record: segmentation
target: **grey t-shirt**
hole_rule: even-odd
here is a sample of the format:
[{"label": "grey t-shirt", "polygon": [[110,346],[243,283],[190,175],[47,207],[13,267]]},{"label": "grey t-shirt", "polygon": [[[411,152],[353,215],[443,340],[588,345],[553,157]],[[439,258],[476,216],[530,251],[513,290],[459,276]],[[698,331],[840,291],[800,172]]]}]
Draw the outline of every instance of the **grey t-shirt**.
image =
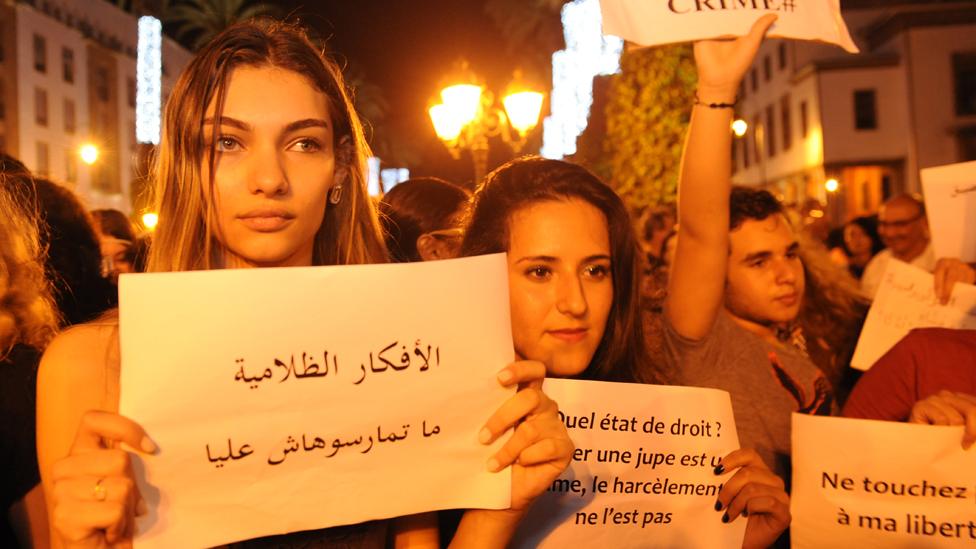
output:
[{"label": "grey t-shirt", "polygon": [[735,323],[726,311],[721,309],[709,334],[700,340],[691,340],[677,333],[664,315],[664,347],[666,360],[675,384],[722,389],[730,393],[741,448],[754,448],[774,472],[790,484],[791,412],[830,416],[837,411],[832,388],[820,369],[799,351],[789,345],[775,346]]}]

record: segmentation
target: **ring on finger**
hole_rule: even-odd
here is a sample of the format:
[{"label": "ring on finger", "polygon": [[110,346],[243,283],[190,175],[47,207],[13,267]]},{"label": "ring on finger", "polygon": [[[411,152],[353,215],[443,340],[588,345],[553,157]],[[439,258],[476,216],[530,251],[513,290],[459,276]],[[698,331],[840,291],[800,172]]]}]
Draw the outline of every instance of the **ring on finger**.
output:
[{"label": "ring on finger", "polygon": [[103,483],[104,479],[100,478],[96,480],[96,481],[93,487],[93,498],[97,501],[104,501],[107,496],[107,490]]}]

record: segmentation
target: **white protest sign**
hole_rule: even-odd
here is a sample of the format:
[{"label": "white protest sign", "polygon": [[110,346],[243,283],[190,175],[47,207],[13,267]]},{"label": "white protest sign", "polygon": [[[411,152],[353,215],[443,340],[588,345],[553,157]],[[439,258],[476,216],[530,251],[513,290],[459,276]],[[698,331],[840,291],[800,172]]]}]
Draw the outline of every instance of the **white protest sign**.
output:
[{"label": "white protest sign", "polygon": [[851,363],[852,367],[866,371],[889,350],[914,328],[936,327],[966,329],[976,329],[976,286],[955,283],[948,305],[941,305],[934,294],[934,276],[923,269],[892,258],[888,263],[878,291],[865,320]]},{"label": "white protest sign", "polygon": [[479,429],[511,393],[497,383],[496,373],[513,360],[505,257],[498,255],[414,264],[204,271],[123,276],[120,285],[121,413],[140,423],[161,450],[136,462],[138,485],[151,510],[138,520],[137,547],[209,546],[267,535],[353,523],[445,508],[508,508],[512,473],[487,473],[486,462],[507,437],[488,447],[476,442]]},{"label": "white protest sign", "polygon": [[921,178],[933,249],[937,258],[957,258],[968,263],[976,262],[976,161],[925,169],[921,170]]},{"label": "white protest sign", "polygon": [[858,52],[841,15],[839,0],[601,0],[604,33],[617,36],[642,46],[650,46],[742,35],[746,35],[757,19],[769,13],[778,14],[778,19],[768,34],[769,37],[820,41],[837,45],[852,53]]},{"label": "white protest sign", "polygon": [[793,549],[816,548],[867,548],[974,547],[976,540],[976,449],[962,450],[963,427],[932,426],[870,420],[815,416],[794,413],[792,424],[792,454],[793,476],[791,500],[791,540]]},{"label": "white protest sign", "polygon": [[546,379],[543,390],[556,402],[576,448],[571,465],[536,502],[521,523],[513,546],[526,548],[601,547],[626,548],[636,547],[741,548],[745,528],[744,518],[726,525],[714,508],[718,493],[729,475],[716,476],[713,470],[723,456],[739,447],[729,393],[713,389],[557,379]]}]

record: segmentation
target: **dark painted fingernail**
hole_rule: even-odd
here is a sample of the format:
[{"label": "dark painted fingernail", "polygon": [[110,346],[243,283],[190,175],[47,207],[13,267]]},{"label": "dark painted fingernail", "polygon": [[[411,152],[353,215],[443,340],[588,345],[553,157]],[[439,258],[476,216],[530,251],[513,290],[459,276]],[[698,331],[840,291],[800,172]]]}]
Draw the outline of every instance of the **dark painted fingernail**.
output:
[{"label": "dark painted fingernail", "polygon": [[722,520],[723,523],[728,523],[730,520],[730,518],[727,512],[723,515]]},{"label": "dark painted fingernail", "polygon": [[721,501],[716,501],[715,505],[714,507],[715,511],[719,511],[722,509],[722,505]]},{"label": "dark painted fingernail", "polygon": [[719,475],[723,473],[724,473],[725,469],[724,470],[724,465],[720,464],[714,468],[714,474]]},{"label": "dark painted fingernail", "polygon": [[743,517],[748,517],[748,511],[747,509],[743,509],[743,512],[742,510],[741,514]]}]

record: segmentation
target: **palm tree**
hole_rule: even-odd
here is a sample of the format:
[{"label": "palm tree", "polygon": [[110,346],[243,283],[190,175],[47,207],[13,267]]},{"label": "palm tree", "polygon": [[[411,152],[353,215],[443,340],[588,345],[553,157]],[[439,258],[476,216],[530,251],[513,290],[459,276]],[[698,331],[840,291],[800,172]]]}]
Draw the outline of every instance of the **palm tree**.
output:
[{"label": "palm tree", "polygon": [[547,82],[550,78],[552,53],[564,47],[564,42],[560,14],[561,7],[569,0],[488,0],[485,5],[485,11],[501,32],[506,44],[506,52],[520,59],[523,67],[528,73],[537,75]]},{"label": "palm tree", "polygon": [[245,0],[184,0],[167,10],[166,22],[176,25],[177,36],[191,45],[194,50],[200,47],[233,23],[259,16],[278,16],[278,8],[268,3]]}]

